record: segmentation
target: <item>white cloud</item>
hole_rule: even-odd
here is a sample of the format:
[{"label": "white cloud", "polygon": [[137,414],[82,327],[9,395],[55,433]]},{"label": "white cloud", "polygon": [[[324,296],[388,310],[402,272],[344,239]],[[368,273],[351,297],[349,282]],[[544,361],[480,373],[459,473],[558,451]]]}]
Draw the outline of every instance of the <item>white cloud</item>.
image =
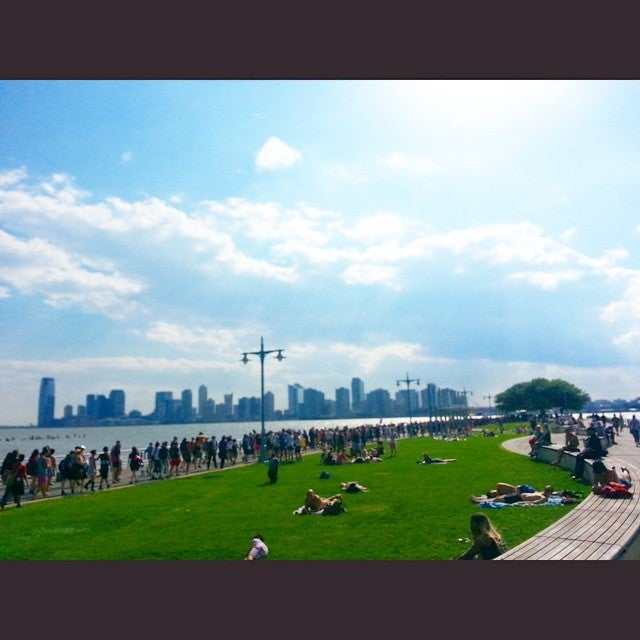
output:
[{"label": "white cloud", "polygon": [[368,181],[366,174],[359,168],[347,165],[334,164],[324,168],[322,172],[325,180],[336,182],[345,182],[353,184],[361,184]]},{"label": "white cloud", "polygon": [[328,346],[329,351],[353,363],[361,371],[365,374],[371,373],[380,368],[382,364],[392,360],[399,360],[403,362],[423,362],[427,359],[420,344],[416,343],[393,342],[387,344],[371,347],[342,343],[335,343]]},{"label": "white cloud", "polygon": [[437,162],[428,156],[420,155],[410,155],[399,152],[394,152],[380,159],[380,165],[386,169],[395,170],[400,170],[409,173],[422,176],[433,173],[440,168]]},{"label": "white cloud", "polygon": [[292,166],[301,160],[301,153],[288,145],[273,135],[265,143],[256,154],[255,161],[255,166],[258,171],[265,170],[274,170],[283,169]]},{"label": "white cloud", "polygon": [[368,285],[381,284],[392,289],[399,290],[400,288],[398,280],[399,273],[397,268],[390,266],[385,266],[377,264],[355,264],[346,268],[342,274],[345,283],[351,285]]},{"label": "white cloud", "polygon": [[239,342],[248,337],[246,330],[236,329],[231,330],[227,329],[200,327],[189,328],[176,324],[162,321],[158,321],[151,324],[144,334],[145,338],[151,341],[185,348],[204,347],[224,352],[240,352]]},{"label": "white cloud", "polygon": [[544,290],[549,290],[556,289],[562,282],[577,281],[581,276],[581,272],[577,270],[566,270],[568,271],[545,272],[541,271],[527,272],[519,272],[511,274],[507,279],[514,280],[523,280],[534,286],[538,287]]},{"label": "white cloud", "polygon": [[152,373],[165,372],[177,372],[181,374],[202,371],[208,371],[216,369],[229,370],[236,367],[236,363],[217,360],[196,360],[184,358],[158,358],[138,356],[124,356],[118,357],[79,358],[61,361],[51,360],[26,361],[14,360],[5,360],[0,363],[0,369],[27,372],[32,371],[46,373],[53,375],[90,373],[109,370],[128,372],[148,372]]},{"label": "white cloud", "polygon": [[27,175],[26,168],[22,167],[14,170],[2,171],[0,173],[0,188],[7,186],[14,185],[22,181]]},{"label": "white cloud", "polygon": [[46,303],[55,307],[79,306],[86,311],[94,313],[98,312],[113,317],[121,317],[137,307],[130,299],[144,289],[142,284],[120,274],[113,268],[109,269],[89,258],[71,255],[47,241],[37,238],[25,241],[0,230],[0,254],[3,258],[3,262],[0,266],[0,279],[8,283],[16,290],[25,295],[41,294]]},{"label": "white cloud", "polygon": [[128,163],[132,162],[133,158],[133,153],[130,151],[126,151],[122,153],[121,158],[122,162],[124,163]]}]

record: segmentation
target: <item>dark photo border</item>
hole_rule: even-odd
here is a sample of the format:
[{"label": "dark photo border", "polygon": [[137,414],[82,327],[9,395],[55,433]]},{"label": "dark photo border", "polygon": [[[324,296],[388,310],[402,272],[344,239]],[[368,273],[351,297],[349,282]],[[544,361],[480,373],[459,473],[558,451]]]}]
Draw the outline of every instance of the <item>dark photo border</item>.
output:
[{"label": "dark photo border", "polygon": [[[639,79],[640,58],[637,54],[637,21],[629,3],[490,2],[404,3],[318,3],[238,2],[228,3],[50,3],[37,7],[27,2],[3,8],[4,27],[0,45],[0,79],[228,78],[241,79],[436,79]],[[391,562],[87,562],[32,562],[0,562],[8,605],[4,613],[6,633],[36,628],[57,637],[74,625],[80,634],[170,636],[269,633],[369,636],[393,634],[546,634],[596,637],[600,630],[621,635],[630,630],[637,565],[632,562],[519,563]]]}]

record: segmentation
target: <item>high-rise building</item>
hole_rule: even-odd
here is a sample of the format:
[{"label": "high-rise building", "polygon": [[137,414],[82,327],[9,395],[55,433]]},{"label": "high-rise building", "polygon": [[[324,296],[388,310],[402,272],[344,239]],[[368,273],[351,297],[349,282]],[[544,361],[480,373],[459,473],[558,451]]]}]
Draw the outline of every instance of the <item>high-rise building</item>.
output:
[{"label": "high-rise building", "polygon": [[395,395],[396,410],[401,413],[407,413],[407,415],[413,415],[420,406],[420,401],[418,393],[415,389],[398,390]]},{"label": "high-rise building", "polygon": [[97,405],[96,398],[95,394],[87,394],[86,399],[86,415],[89,420],[93,420],[97,418]]},{"label": "high-rise building", "polygon": [[264,415],[266,420],[270,420],[273,419],[275,412],[275,398],[273,392],[269,391],[264,393]]},{"label": "high-rise building", "polygon": [[181,398],[181,417],[183,422],[188,423],[193,422],[193,401],[192,392],[189,388],[182,391]]},{"label": "high-rise building", "polygon": [[201,419],[205,418],[208,396],[208,388],[203,384],[198,387],[198,413]]},{"label": "high-rise building", "polygon": [[162,422],[166,421],[171,414],[173,410],[172,404],[173,400],[173,393],[168,391],[163,392],[156,392],[155,397],[155,406],[154,417],[158,420]]},{"label": "high-rise building", "polygon": [[335,418],[345,418],[349,417],[351,413],[350,404],[350,393],[348,389],[344,387],[342,387],[335,390]]},{"label": "high-rise building", "polygon": [[288,413],[289,417],[296,418],[300,417],[300,407],[304,401],[304,388],[299,384],[297,383],[293,385],[288,385]]},{"label": "high-rise building", "polygon": [[203,411],[201,415],[201,419],[206,422],[211,422],[215,420],[216,406],[215,402],[212,398],[208,398],[204,406]]},{"label": "high-rise building", "polygon": [[109,397],[110,406],[111,412],[111,417],[118,418],[125,417],[125,392],[122,390],[111,390]]},{"label": "high-rise building", "polygon": [[432,411],[436,410],[438,406],[437,401],[437,386],[433,383],[428,383],[425,389],[421,390],[422,406],[423,408]]},{"label": "high-rise building", "polygon": [[323,392],[312,388],[306,388],[303,393],[304,401],[301,407],[301,418],[317,418],[326,417],[325,396]]},{"label": "high-rise building", "polygon": [[55,383],[53,378],[42,378],[41,381],[39,394],[38,417],[38,427],[47,427],[52,426],[54,422],[55,402]]},{"label": "high-rise building", "polygon": [[100,419],[113,417],[112,414],[112,406],[108,398],[103,394],[99,394],[96,399],[97,405],[97,418]]},{"label": "high-rise building", "polygon": [[351,393],[352,411],[354,415],[364,412],[366,408],[366,401],[364,385],[363,381],[359,378],[353,377],[351,383]]},{"label": "high-rise building", "polygon": [[228,394],[224,394],[223,399],[224,399],[223,410],[223,415],[227,417],[233,416],[233,392]]},{"label": "high-rise building", "polygon": [[391,415],[391,397],[388,390],[380,388],[366,394],[366,398],[368,414],[372,417],[386,417]]}]

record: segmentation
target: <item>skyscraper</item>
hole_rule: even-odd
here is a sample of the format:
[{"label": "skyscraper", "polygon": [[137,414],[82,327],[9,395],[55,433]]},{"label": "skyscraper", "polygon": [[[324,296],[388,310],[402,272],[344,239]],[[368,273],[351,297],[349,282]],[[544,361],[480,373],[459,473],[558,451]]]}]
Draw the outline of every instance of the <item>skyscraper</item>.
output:
[{"label": "skyscraper", "polygon": [[124,390],[115,389],[110,391],[109,400],[111,407],[111,417],[118,418],[125,417],[125,394]]},{"label": "skyscraper", "polygon": [[351,382],[351,403],[353,415],[356,415],[365,411],[366,406],[365,401],[366,403],[364,384],[360,378],[354,377]]},{"label": "skyscraper", "polygon": [[304,403],[304,388],[300,384],[296,383],[293,385],[288,385],[288,417],[300,417],[299,412],[300,405]]},{"label": "skyscraper", "polygon": [[193,399],[192,392],[189,388],[182,391],[181,398],[181,409],[182,421],[186,423],[190,423],[193,419]]},{"label": "skyscraper", "polygon": [[201,418],[205,418],[207,410],[208,390],[206,386],[203,384],[198,387],[198,413]]},{"label": "skyscraper", "polygon": [[350,393],[348,389],[343,387],[341,387],[335,390],[335,416],[338,418],[343,418],[350,417],[351,412],[350,403]]},{"label": "skyscraper", "polygon": [[55,399],[55,384],[53,378],[42,378],[41,380],[39,396],[38,417],[38,427],[47,427],[52,426],[54,421]]}]

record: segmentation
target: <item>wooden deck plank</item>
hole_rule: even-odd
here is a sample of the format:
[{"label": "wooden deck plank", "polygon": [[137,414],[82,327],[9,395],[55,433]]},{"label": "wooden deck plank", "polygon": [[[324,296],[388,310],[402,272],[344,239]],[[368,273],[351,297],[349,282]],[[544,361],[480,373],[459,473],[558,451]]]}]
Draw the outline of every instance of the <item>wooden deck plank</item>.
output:
[{"label": "wooden deck plank", "polygon": [[[499,556],[496,560],[610,560],[618,558],[625,550],[640,530],[640,498],[637,494],[630,498],[609,498],[591,494],[569,513],[528,540]],[[548,449],[556,449],[542,454],[539,459],[547,462],[555,460],[557,448],[552,446]],[[607,459],[608,466],[625,467],[625,462],[610,455]],[[640,474],[630,469],[634,487],[640,486]],[[591,461],[587,461],[584,469],[589,469],[587,476],[591,476]]]}]

